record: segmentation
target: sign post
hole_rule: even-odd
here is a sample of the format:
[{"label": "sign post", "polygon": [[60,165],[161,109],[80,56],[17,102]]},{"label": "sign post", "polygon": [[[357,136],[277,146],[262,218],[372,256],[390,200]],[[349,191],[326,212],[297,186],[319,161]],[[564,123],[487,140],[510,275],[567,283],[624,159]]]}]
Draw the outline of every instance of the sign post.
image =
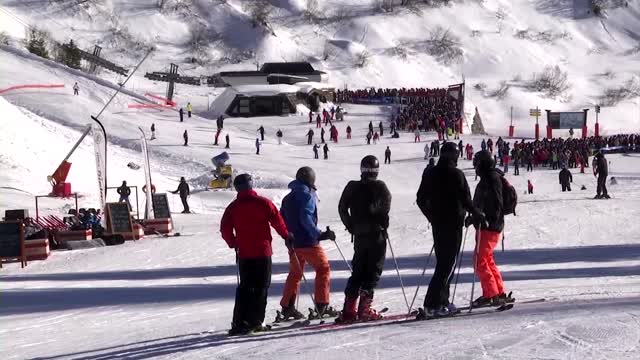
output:
[{"label": "sign post", "polygon": [[128,204],[125,202],[121,202],[117,203],[106,203],[107,231],[110,234],[121,234],[133,237],[133,233],[134,231]]},{"label": "sign post", "polygon": [[538,121],[541,114],[540,110],[537,106],[535,109],[530,109],[530,116],[534,117],[536,118],[535,131],[535,139],[538,140],[539,138],[539,123]]},{"label": "sign post", "polygon": [[2,261],[7,260],[14,260],[19,259],[21,263],[21,267],[24,268],[27,264],[25,245],[24,225],[23,225],[22,221],[2,221],[0,224],[0,269],[2,266]]},{"label": "sign post", "polygon": [[513,117],[513,106],[511,106],[511,114],[509,130],[509,137],[513,137],[514,135]]},{"label": "sign post", "polygon": [[598,122],[600,110],[600,105],[595,105],[596,120],[595,127],[595,131],[594,133],[595,137],[599,137],[599,122]]}]

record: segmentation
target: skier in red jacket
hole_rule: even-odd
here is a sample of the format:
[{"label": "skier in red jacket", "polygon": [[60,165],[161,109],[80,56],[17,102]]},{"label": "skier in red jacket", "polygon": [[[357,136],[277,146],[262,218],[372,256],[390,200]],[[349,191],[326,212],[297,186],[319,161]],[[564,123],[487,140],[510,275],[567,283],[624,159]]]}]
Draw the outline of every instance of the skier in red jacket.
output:
[{"label": "skier in red jacket", "polygon": [[232,326],[229,335],[247,334],[251,332],[266,330],[263,324],[269,287],[271,282],[272,250],[271,244],[272,240],[270,227],[273,227],[282,238],[289,241],[290,236],[284,221],[275,205],[268,199],[257,194],[252,188],[252,180],[249,174],[240,174],[234,180],[234,187],[238,193],[237,198],[228,205],[221,220],[220,229],[223,238],[230,248],[234,248],[237,254],[240,279],[236,294]]}]

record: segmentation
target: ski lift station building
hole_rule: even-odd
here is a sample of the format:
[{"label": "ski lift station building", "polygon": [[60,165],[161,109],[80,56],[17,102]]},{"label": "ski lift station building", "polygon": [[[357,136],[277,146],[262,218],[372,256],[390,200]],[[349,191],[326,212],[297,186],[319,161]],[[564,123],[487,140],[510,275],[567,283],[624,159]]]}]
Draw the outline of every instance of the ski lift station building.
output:
[{"label": "ski lift station building", "polygon": [[334,100],[334,89],[327,84],[314,82],[302,82],[291,85],[287,84],[266,84],[240,85],[227,87],[222,93],[213,100],[210,107],[212,116],[239,117],[277,116],[297,113],[297,105],[304,105],[314,111],[318,109],[320,103]]}]

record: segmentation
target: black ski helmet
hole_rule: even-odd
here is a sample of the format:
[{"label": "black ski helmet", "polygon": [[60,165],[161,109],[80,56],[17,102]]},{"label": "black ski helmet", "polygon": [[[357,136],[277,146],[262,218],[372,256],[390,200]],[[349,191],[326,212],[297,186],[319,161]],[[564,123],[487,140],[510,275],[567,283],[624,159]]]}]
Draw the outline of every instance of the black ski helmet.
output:
[{"label": "black ski helmet", "polygon": [[238,192],[246,190],[249,190],[253,188],[252,177],[248,174],[244,173],[235,177],[233,184],[236,191]]},{"label": "black ski helmet", "polygon": [[440,150],[440,159],[448,162],[452,162],[457,165],[457,160],[459,155],[457,146],[455,143],[451,142],[445,142],[442,146]]},{"label": "black ski helmet", "polygon": [[296,180],[297,180],[312,188],[315,188],[315,184],[316,176],[315,172],[311,167],[305,166],[300,168],[299,168],[296,174]]},{"label": "black ski helmet", "polygon": [[486,150],[481,150],[474,155],[473,161],[473,165],[476,170],[476,173],[483,173],[489,170],[495,166],[495,162],[490,152]]},{"label": "black ski helmet", "polygon": [[372,178],[376,178],[378,174],[379,170],[379,161],[375,156],[371,155],[366,155],[361,161],[360,168],[362,177]]}]

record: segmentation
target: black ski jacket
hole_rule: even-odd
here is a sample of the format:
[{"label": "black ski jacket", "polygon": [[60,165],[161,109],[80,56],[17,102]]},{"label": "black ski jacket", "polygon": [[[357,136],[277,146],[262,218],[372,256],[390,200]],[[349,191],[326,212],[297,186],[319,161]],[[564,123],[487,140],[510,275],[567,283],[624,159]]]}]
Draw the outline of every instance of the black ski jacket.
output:
[{"label": "black ski jacket", "polygon": [[487,224],[487,228],[483,229],[497,232],[501,232],[504,228],[503,199],[503,187],[501,178],[504,174],[498,169],[492,168],[484,172],[479,174],[480,180],[475,190],[473,201],[474,206],[485,214]]},{"label": "black ski jacket", "polygon": [[358,181],[350,181],[345,188],[340,199],[338,209],[341,220],[350,233],[356,235],[375,234],[386,230],[389,225],[389,214],[392,196],[384,182],[380,180],[374,180],[365,179]]},{"label": "black ski jacket", "polygon": [[417,205],[433,226],[462,226],[467,211],[474,213],[475,211],[471,198],[469,186],[463,172],[456,167],[454,162],[448,162],[441,158],[437,165],[429,169],[425,169],[420,186],[417,193]]},{"label": "black ski jacket", "polygon": [[561,170],[559,174],[559,183],[562,184],[566,185],[572,182],[572,175],[570,171],[567,169],[565,168]]}]

